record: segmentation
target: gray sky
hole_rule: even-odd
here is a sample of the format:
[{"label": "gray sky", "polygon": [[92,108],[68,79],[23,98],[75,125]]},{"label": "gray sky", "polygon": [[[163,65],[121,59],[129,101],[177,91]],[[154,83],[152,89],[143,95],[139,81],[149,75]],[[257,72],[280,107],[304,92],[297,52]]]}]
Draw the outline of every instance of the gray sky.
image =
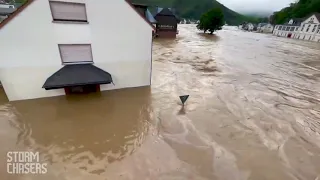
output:
[{"label": "gray sky", "polygon": [[273,12],[281,9],[284,7],[288,6],[290,3],[296,1],[294,0],[218,0],[219,2],[223,4],[227,7],[231,9],[240,13],[257,12],[261,11],[264,12]]}]

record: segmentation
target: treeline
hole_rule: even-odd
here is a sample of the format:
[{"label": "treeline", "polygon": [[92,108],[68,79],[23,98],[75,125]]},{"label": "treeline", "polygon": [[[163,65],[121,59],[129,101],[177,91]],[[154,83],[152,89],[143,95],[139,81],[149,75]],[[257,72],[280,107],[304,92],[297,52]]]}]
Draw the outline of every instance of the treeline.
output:
[{"label": "treeline", "polygon": [[208,12],[210,9],[215,8],[220,8],[222,11],[224,15],[224,19],[227,24],[232,25],[238,25],[244,22],[252,22],[254,23],[259,22],[260,19],[250,17],[242,15],[234,11],[233,11],[226,7],[222,4],[215,0],[131,0],[132,2],[146,4],[151,6],[172,7],[176,9],[176,11],[177,15],[181,18],[194,19],[199,20],[202,14]]},{"label": "treeline", "polygon": [[273,24],[281,24],[286,22],[291,18],[303,18],[315,12],[320,12],[320,0],[299,0],[299,1],[295,3],[291,3],[289,7],[284,8],[281,10],[277,12],[274,12],[270,19]]}]

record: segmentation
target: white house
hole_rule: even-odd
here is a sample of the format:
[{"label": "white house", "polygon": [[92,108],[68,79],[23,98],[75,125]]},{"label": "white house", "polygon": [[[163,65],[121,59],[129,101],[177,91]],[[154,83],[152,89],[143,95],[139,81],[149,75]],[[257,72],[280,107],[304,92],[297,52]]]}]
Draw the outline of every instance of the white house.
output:
[{"label": "white house", "polygon": [[248,31],[253,31],[254,27],[255,26],[251,23],[249,23],[247,24],[248,28]]},{"label": "white house", "polygon": [[310,16],[304,20],[298,19],[291,19],[288,23],[281,25],[276,25],[274,30],[273,35],[303,40],[320,42],[320,13],[315,13]]},{"label": "white house", "polygon": [[268,23],[260,23],[257,28],[257,31],[261,33],[272,33],[274,26],[272,24]]},{"label": "white house", "polygon": [[75,93],[96,91],[145,86],[151,86],[152,60],[152,32],[155,28],[136,11],[130,3],[124,0],[30,0],[0,24],[0,44],[1,48],[0,69],[0,80],[10,101],[56,96]]}]

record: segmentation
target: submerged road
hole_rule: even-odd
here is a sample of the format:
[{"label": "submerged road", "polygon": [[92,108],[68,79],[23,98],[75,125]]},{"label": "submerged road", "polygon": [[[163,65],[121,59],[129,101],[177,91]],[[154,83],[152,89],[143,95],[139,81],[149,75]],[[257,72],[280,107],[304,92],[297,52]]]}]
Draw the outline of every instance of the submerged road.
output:
[{"label": "submerged road", "polygon": [[[42,163],[48,163],[48,173],[41,175],[7,175],[6,163],[0,164],[0,173],[5,179],[20,180],[30,179],[65,180],[73,179],[82,180],[90,179],[95,180],[115,179],[126,180],[144,179],[157,180],[179,179],[202,180],[320,180],[320,44],[276,37],[271,35],[243,32],[233,27],[226,27],[214,36],[204,35],[197,31],[194,25],[179,25],[179,37],[174,40],[155,40],[153,50],[153,80],[151,88],[138,88],[104,92],[100,95],[93,94],[89,96],[58,97],[9,103],[2,99],[0,107],[0,161],[7,162],[6,151],[31,151],[40,152]],[[179,95],[191,94],[184,109],[179,101]]]}]

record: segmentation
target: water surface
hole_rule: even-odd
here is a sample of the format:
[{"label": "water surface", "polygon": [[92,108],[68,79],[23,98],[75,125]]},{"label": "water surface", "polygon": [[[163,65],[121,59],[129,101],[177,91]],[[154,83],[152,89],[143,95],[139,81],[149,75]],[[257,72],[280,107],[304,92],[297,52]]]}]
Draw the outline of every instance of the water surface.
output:
[{"label": "water surface", "polygon": [[[85,96],[57,97],[8,103],[5,97],[1,97],[0,114],[0,161],[6,162],[6,151],[38,151],[41,155],[41,161],[49,163],[47,175],[7,175],[5,162],[0,165],[0,173],[4,179],[22,180],[29,179],[67,180],[72,179],[82,180],[89,179],[97,180],[114,179],[127,180],[136,179],[165,180],[169,179],[214,180],[320,180],[320,44],[275,37],[270,35],[244,32],[228,26],[213,36],[204,35],[197,31],[194,25],[179,25],[179,37],[174,40],[155,40],[153,50],[153,80],[151,88],[146,87],[104,92],[100,94],[92,94]],[[186,106],[182,108],[178,95],[191,94]]]}]

